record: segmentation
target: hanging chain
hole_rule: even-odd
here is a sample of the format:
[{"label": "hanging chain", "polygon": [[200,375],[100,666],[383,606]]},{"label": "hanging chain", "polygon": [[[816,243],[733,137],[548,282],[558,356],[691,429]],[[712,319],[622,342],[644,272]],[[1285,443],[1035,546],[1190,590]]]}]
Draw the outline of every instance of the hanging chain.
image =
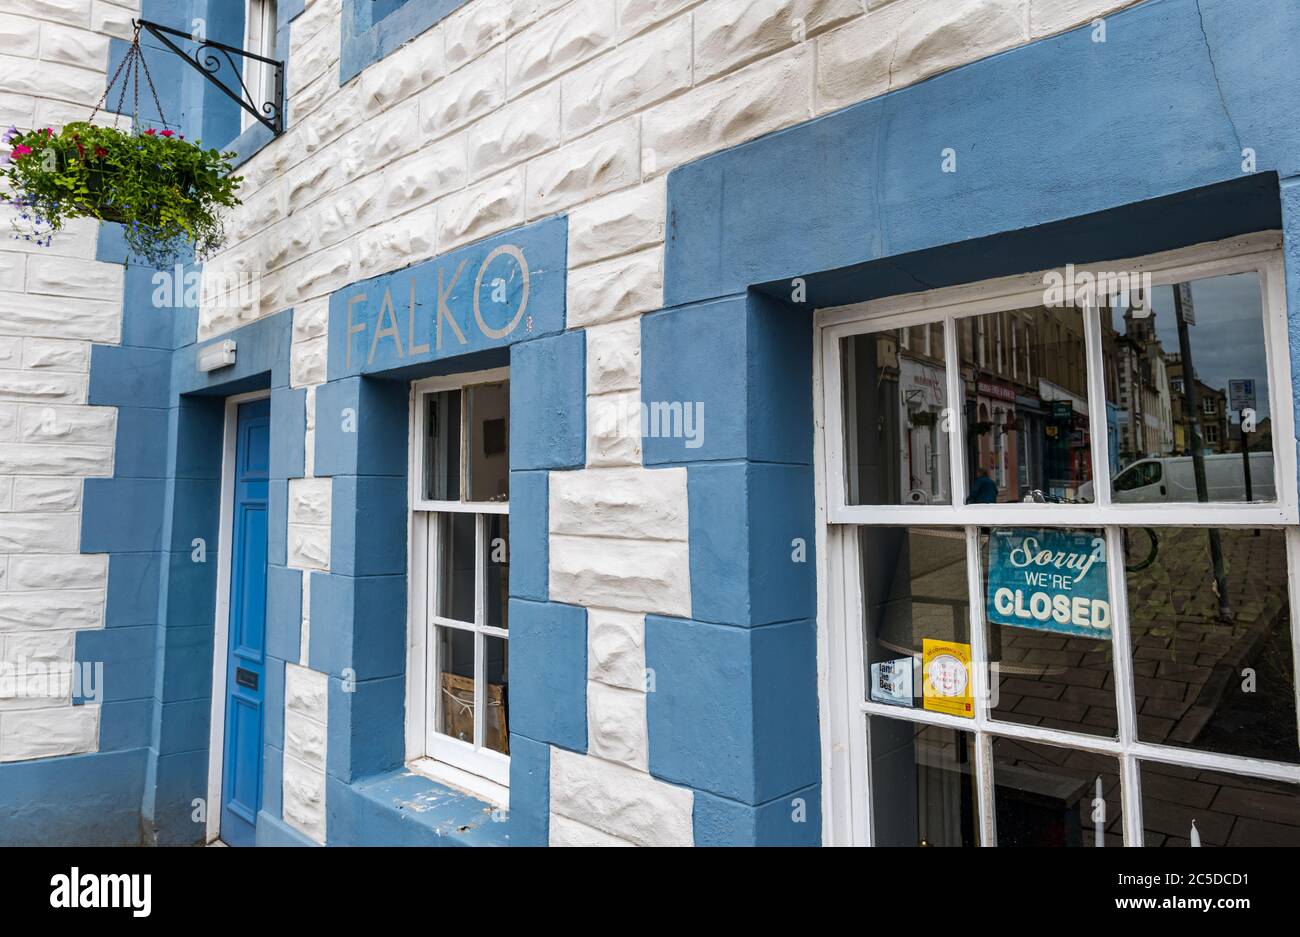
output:
[{"label": "hanging chain", "polygon": [[141,26],[137,23],[132,42],[100,99],[92,111],[88,122],[92,122],[107,100],[110,92],[121,77],[122,81],[112,126],[116,129],[122,115],[128,78],[133,84],[132,126],[137,129],[139,121],[139,83],[140,71],[144,73],[149,90],[164,128],[169,127],[144,54],[141,47],[139,38]]}]

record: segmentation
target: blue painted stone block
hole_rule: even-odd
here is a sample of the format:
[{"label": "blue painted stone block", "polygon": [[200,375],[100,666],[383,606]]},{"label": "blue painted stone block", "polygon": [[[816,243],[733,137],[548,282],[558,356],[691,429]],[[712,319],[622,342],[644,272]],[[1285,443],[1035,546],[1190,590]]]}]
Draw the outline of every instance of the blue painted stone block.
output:
[{"label": "blue painted stone block", "polygon": [[81,550],[88,553],[142,553],[161,550],[163,546],[163,519],[166,485],[159,479],[86,478],[83,484],[83,507],[81,519]]},{"label": "blue painted stone block", "polygon": [[332,675],[329,680],[327,771],[330,777],[347,783],[400,767],[405,759],[404,719],[405,701],[405,679],[402,675],[374,680],[364,680],[349,684]]},{"label": "blue painted stone block", "polygon": [[109,558],[108,584],[105,605],[105,627],[109,629],[139,625],[157,625],[161,620],[160,595],[163,554],[148,552],[144,553],[116,553]]},{"label": "blue painted stone block", "polygon": [[510,597],[545,602],[549,597],[549,474],[544,471],[529,472],[513,470],[510,474],[511,500],[511,511],[509,519],[509,531]]},{"label": "blue painted stone block", "polygon": [[548,846],[550,794],[549,780],[550,746],[512,732],[510,740],[510,777],[511,799],[509,815],[510,821],[510,846]]},{"label": "blue painted stone block", "polygon": [[330,775],[326,780],[326,802],[330,845],[365,846],[487,846],[507,844],[512,824],[505,814],[486,802],[399,768],[348,786]]},{"label": "blue painted stone block", "polygon": [[[78,631],[75,636],[75,660],[79,663],[101,664],[102,668],[100,681],[95,685],[83,685],[82,690],[93,695],[86,702],[113,702],[151,698],[154,689],[155,673],[154,649],[157,629],[151,624],[133,627]],[[74,703],[82,700],[74,695]]]},{"label": "blue painted stone block", "polygon": [[523,663],[510,667],[511,731],[539,742],[548,742],[578,752],[585,752],[587,747],[586,694],[587,682],[587,646],[586,609],[557,603],[540,603],[511,598],[509,658]]},{"label": "blue painted stone block", "polygon": [[142,407],[165,410],[171,403],[169,396],[171,361],[171,353],[162,349],[124,346],[92,345],[88,398],[91,405]]},{"label": "blue painted stone block", "polygon": [[703,792],[695,792],[693,819],[694,843],[698,846],[816,846],[821,844],[821,821],[820,784],[807,787],[759,806],[752,806]]},{"label": "blue painted stone block", "polygon": [[335,475],[332,484],[331,532],[331,571],[347,576],[404,575],[407,568],[405,531],[407,526],[408,495],[406,478],[393,476],[361,476]]},{"label": "blue painted stone block", "polygon": [[262,801],[257,820],[257,845],[265,845],[261,841],[261,826],[268,816],[274,821],[282,816],[283,806],[283,778],[284,756],[281,748],[271,744],[264,744],[263,751]]},{"label": "blue painted stone block", "polygon": [[409,432],[409,385],[360,377],[352,377],[323,384],[317,389],[315,411],[315,474],[320,477],[334,475],[376,475],[405,476],[407,469],[407,444]]},{"label": "blue painted stone block", "polygon": [[267,654],[282,660],[298,661],[300,655],[302,616],[302,570],[271,565],[267,567],[266,647]]},{"label": "blue painted stone block", "polygon": [[511,351],[510,438],[510,465],[512,470],[581,468],[586,460],[586,340],[584,331],[579,330],[514,346]]},{"label": "blue painted stone block", "polygon": [[284,748],[285,693],[286,666],[284,660],[267,654],[264,665],[265,683],[263,738],[264,744],[278,748]]},{"label": "blue painted stone block", "polygon": [[310,667],[339,677],[348,668],[361,680],[398,675],[405,672],[407,600],[405,575],[388,576],[350,577],[335,573],[316,573],[311,578],[311,614]]},{"label": "blue painted stone block", "polygon": [[795,622],[748,629],[654,616],[646,616],[646,664],[655,676],[655,690],[647,696],[651,773],[657,777],[753,805],[818,782],[820,769],[816,684],[815,628],[812,622]]},{"label": "blue painted stone block", "polygon": [[306,394],[306,390],[282,387],[274,389],[271,396],[271,431],[270,476],[276,479],[302,477],[305,469]]}]

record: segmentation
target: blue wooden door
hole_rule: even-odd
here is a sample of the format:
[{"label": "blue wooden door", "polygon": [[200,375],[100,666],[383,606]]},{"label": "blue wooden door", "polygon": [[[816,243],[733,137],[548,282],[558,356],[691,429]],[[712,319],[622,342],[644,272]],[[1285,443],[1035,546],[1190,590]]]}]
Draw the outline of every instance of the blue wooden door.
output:
[{"label": "blue wooden door", "polygon": [[269,460],[270,408],[266,399],[239,406],[237,424],[231,555],[228,651],[225,691],[225,738],[220,831],[221,839],[229,845],[253,845],[255,825],[261,797],[263,712],[265,676],[264,669],[268,535],[267,509]]}]

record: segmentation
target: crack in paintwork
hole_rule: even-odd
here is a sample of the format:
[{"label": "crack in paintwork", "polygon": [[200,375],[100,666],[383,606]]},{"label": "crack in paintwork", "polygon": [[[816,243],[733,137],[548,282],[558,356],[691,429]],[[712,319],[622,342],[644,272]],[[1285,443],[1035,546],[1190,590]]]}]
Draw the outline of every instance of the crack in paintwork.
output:
[{"label": "crack in paintwork", "polygon": [[1201,4],[1201,0],[1195,0],[1198,21],[1207,52],[1207,56],[1218,95],[1224,114],[1231,128],[1240,151],[1242,148],[1242,142],[1239,131],[1231,114],[1221,85],[1213,52],[1205,27]]}]

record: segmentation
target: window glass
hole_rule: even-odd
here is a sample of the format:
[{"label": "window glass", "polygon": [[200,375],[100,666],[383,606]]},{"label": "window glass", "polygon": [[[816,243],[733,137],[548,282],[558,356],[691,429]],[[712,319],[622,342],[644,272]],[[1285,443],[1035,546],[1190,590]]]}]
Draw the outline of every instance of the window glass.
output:
[{"label": "window glass", "polygon": [[1116,736],[1118,724],[1113,671],[1111,612],[1104,533],[1097,529],[994,528],[981,533],[983,597],[988,630],[992,718],[1094,735]]},{"label": "window glass", "polygon": [[[1023,501],[1092,502],[1090,479],[1092,475],[1086,360],[1083,316],[1079,309],[1037,307],[999,312],[956,320],[963,391],[962,417],[966,435],[966,469],[969,503],[993,503]],[[1015,346],[1021,361],[1000,352],[1007,334],[1016,334]]]},{"label": "window glass", "polygon": [[1144,761],[1140,766],[1143,812],[1144,844],[1148,846],[1190,846],[1194,836],[1201,846],[1300,846],[1300,786],[1279,782]]},{"label": "window glass", "polygon": [[963,677],[959,665],[970,660],[969,627],[969,591],[965,535],[963,529],[869,527],[860,529],[864,605],[868,697],[872,701],[970,716],[974,713],[968,708],[971,692],[968,669]]},{"label": "window glass", "polygon": [[467,471],[467,500],[477,502],[508,501],[509,481],[508,437],[508,384],[503,383],[467,387],[465,409],[467,425],[466,467]]},{"label": "window glass", "polygon": [[873,826],[875,846],[979,846],[979,832],[974,739],[971,733],[872,716],[870,723],[871,784],[874,792]]},{"label": "window glass", "polygon": [[475,515],[466,513],[442,513],[435,516],[440,550],[440,561],[436,613],[440,617],[473,624],[475,620],[475,546],[476,542]]},{"label": "window glass", "polygon": [[1285,535],[1277,529],[1223,529],[1186,527],[1125,530],[1126,576],[1139,740],[1288,763],[1300,763],[1300,746],[1298,742]]},{"label": "window glass", "polygon": [[438,646],[437,651],[440,674],[437,705],[438,711],[436,723],[440,733],[472,744],[474,740],[475,713],[474,708],[475,683],[474,646],[475,636],[473,632],[457,628],[437,627]]},{"label": "window glass", "polygon": [[507,640],[489,635],[484,637],[485,647],[486,684],[487,695],[484,704],[484,747],[504,754],[509,754],[508,689],[508,663]]},{"label": "window glass", "polygon": [[424,496],[426,500],[457,501],[461,499],[460,484],[461,440],[461,391],[457,389],[425,395],[425,463]]},{"label": "window glass", "polygon": [[484,561],[487,573],[486,596],[486,627],[508,628],[509,564],[509,520],[507,515],[487,515],[488,533],[484,546],[486,554]]},{"label": "window glass", "polygon": [[998,846],[1093,847],[1123,845],[1119,761],[1113,757],[1001,737],[992,742]]},{"label": "window glass", "polygon": [[1266,345],[1259,278],[1254,272],[1206,279],[1151,289],[1148,298],[1141,292],[1103,296],[1102,324],[1109,420],[1113,421],[1110,456],[1113,474],[1141,459],[1158,459],[1164,476],[1141,485],[1120,483],[1121,475],[1115,474],[1115,501],[1125,503],[1276,501]]},{"label": "window glass", "polygon": [[951,500],[947,422],[947,387],[944,366],[943,325],[937,322],[931,326],[858,335],[842,340],[842,371],[845,424],[844,457],[848,504],[950,504]]}]

